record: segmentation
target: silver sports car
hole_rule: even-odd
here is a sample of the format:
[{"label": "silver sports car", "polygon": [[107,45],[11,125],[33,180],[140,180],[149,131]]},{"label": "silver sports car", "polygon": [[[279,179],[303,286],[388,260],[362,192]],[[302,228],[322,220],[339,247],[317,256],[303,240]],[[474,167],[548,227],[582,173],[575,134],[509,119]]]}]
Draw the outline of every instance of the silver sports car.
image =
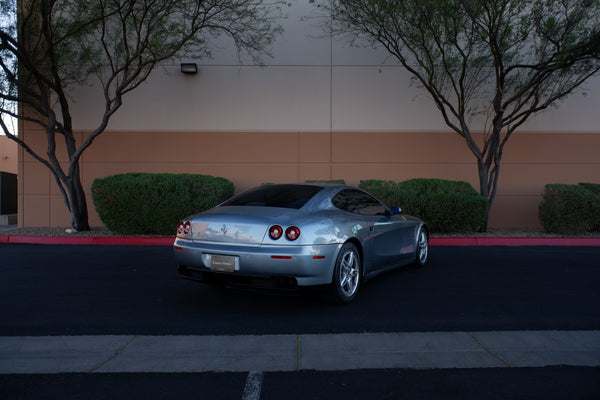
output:
[{"label": "silver sports car", "polygon": [[308,184],[263,185],[242,193],[207,211],[189,217],[178,223],[174,252],[180,275],[185,278],[207,282],[267,289],[296,289],[307,286],[328,285],[333,299],[339,303],[349,303],[355,298],[361,283],[378,274],[400,266],[413,263],[421,267],[428,261],[429,233],[424,222],[414,217],[401,214],[399,207],[389,208],[367,192],[351,186]]}]

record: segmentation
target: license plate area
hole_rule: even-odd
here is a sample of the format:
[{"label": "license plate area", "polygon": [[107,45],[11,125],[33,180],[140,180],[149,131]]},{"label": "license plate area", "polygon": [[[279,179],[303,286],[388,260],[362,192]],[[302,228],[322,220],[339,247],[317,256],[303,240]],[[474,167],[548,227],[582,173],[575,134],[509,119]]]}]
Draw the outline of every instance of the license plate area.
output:
[{"label": "license plate area", "polygon": [[233,272],[239,269],[239,257],[235,256],[215,255],[211,255],[210,268],[212,271],[223,272]]}]

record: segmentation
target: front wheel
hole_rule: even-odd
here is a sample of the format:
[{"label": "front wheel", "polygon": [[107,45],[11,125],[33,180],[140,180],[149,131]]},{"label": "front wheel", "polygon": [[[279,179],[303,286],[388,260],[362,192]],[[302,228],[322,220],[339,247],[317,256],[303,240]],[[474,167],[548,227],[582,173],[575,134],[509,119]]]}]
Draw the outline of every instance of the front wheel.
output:
[{"label": "front wheel", "polygon": [[339,304],[349,304],[356,296],[360,285],[361,269],[361,260],[356,246],[351,243],[346,243],[339,252],[334,270],[332,282],[333,283],[332,292],[334,301]]},{"label": "front wheel", "polygon": [[416,240],[416,246],[415,265],[419,267],[423,267],[427,263],[429,259],[429,236],[427,230],[423,227],[421,227],[418,232]]}]

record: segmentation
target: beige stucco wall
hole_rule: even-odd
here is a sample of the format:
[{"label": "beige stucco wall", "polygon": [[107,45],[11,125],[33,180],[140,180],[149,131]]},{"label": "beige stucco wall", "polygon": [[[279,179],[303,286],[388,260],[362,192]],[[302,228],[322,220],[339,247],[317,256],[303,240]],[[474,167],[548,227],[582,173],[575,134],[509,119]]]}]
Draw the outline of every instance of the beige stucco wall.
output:
[{"label": "beige stucco wall", "polygon": [[[182,60],[199,64],[198,75],[186,75],[179,72],[179,62],[171,61],[157,68],[146,83],[124,98],[124,105],[111,120],[109,127],[83,155],[81,167],[84,185],[88,195],[92,226],[100,224],[89,196],[91,184],[95,178],[123,172],[184,172],[223,176],[233,181],[239,191],[264,182],[301,182],[311,179],[344,179],[347,183],[356,185],[363,179],[403,180],[418,177],[433,177],[468,181],[478,188],[476,162],[461,137],[449,132],[434,104],[421,89],[411,82],[410,75],[382,50],[349,46],[345,41],[331,38],[319,30],[314,7],[306,0],[293,1],[284,24],[285,33],[274,45],[273,58],[265,58],[266,65],[256,65],[239,57],[227,41],[219,41],[212,59]],[[511,139],[505,150],[499,190],[490,220],[492,226],[538,226],[537,207],[546,183],[600,182],[600,76],[586,83],[588,96],[577,94],[566,99],[559,107],[540,114],[529,120]],[[20,224],[26,226],[69,226],[70,218],[53,178],[44,167],[20,149]],[[101,93],[92,80],[86,85],[71,88],[73,122],[81,143],[84,133],[97,127],[104,107]],[[41,155],[45,154],[44,133],[34,127],[23,125],[19,131]],[[485,121],[474,119],[472,131],[483,131]]]},{"label": "beige stucco wall", "polygon": [[17,175],[18,165],[18,145],[7,137],[3,135],[0,135],[0,171],[12,173]]}]

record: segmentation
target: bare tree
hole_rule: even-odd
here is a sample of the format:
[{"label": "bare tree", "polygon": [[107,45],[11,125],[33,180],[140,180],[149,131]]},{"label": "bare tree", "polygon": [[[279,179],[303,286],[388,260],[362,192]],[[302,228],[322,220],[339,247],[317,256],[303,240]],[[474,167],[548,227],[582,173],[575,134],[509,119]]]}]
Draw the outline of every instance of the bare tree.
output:
[{"label": "bare tree", "polygon": [[[89,230],[87,203],[80,176],[79,161],[83,153],[106,128],[110,119],[122,105],[123,97],[140,86],[160,63],[175,57],[192,56],[198,58],[210,56],[209,40],[222,35],[230,37],[241,55],[247,54],[256,61],[268,53],[270,47],[281,30],[277,20],[280,14],[282,2],[275,0],[267,4],[262,0],[19,0],[18,11],[14,0],[0,0],[0,10],[6,15],[17,14],[18,18],[3,17],[0,30],[0,114],[11,116],[42,127],[46,134],[47,144],[46,154],[39,153],[13,131],[0,119],[4,133],[24,148],[27,152],[51,171],[72,217],[72,226],[78,230]],[[104,111],[95,128],[78,144],[75,139],[68,91],[70,87],[89,83],[96,78],[104,98]],[[57,141],[64,141],[68,156],[68,163],[62,165],[57,156]],[[19,104],[19,112],[15,112],[14,103]]]},{"label": "bare tree", "polygon": [[[505,145],[517,129],[534,114],[558,104],[560,100],[582,88],[582,84],[600,70],[600,1],[594,0],[325,0],[317,5],[327,10],[328,26],[334,35],[344,35],[354,42],[366,40],[376,47],[384,47],[430,95],[448,127],[462,137],[477,160],[480,193],[488,199],[490,209],[497,191],[502,157]],[[477,138],[483,131],[483,141]],[[487,218],[482,230],[487,230]]]}]

